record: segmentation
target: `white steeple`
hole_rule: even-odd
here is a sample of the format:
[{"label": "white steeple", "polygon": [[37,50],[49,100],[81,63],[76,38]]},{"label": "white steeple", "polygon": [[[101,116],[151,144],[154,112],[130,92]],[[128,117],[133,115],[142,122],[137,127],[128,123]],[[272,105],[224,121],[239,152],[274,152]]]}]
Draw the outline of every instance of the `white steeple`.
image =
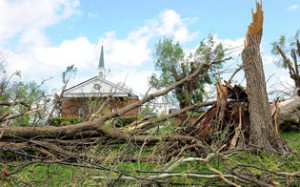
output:
[{"label": "white steeple", "polygon": [[104,58],[104,54],[103,45],[102,43],[101,49],[99,63],[98,69],[99,73],[99,75],[97,75],[101,78],[104,78],[105,73]]}]

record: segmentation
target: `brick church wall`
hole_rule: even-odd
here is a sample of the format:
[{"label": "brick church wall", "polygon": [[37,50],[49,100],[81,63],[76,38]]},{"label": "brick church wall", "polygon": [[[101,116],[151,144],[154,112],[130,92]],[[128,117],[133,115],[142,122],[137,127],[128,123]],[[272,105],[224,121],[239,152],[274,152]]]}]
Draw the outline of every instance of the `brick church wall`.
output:
[{"label": "brick church wall", "polygon": [[[84,114],[83,118],[88,119],[90,115],[96,111],[101,105],[104,102],[105,98],[104,99],[94,98],[64,98],[62,102],[61,115],[62,118],[78,118],[79,116],[79,110],[84,110]],[[139,101],[140,100],[136,97],[132,97],[126,98],[121,97],[117,98],[112,98],[111,100],[102,111],[99,115],[107,114],[114,111],[118,110],[132,103]],[[124,114],[123,117],[136,117],[139,111],[139,107]]]}]

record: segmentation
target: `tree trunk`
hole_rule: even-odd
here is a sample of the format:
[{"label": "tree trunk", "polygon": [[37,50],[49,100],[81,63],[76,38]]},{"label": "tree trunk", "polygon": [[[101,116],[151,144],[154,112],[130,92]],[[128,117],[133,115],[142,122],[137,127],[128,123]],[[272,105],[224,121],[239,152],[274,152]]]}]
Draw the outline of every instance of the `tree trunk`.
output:
[{"label": "tree trunk", "polygon": [[276,152],[285,153],[282,142],[280,138],[276,133],[275,128],[272,121],[271,112],[266,89],[266,84],[262,61],[260,53],[260,44],[262,35],[263,27],[263,16],[262,5],[257,2],[256,4],[257,12],[253,14],[253,22],[249,25],[244,45],[244,49],[242,53],[243,64],[244,66],[247,84],[247,88],[249,104],[250,122],[250,134],[249,145],[267,150]]}]

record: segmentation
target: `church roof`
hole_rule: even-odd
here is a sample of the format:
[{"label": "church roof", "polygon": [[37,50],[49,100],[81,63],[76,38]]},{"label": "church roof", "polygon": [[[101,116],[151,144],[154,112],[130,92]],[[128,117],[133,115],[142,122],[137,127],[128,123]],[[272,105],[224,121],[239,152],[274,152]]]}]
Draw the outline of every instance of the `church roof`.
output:
[{"label": "church roof", "polygon": [[65,90],[63,97],[67,98],[70,97],[106,97],[110,96],[115,97],[137,97],[137,95],[133,94],[131,90],[124,87],[124,84],[116,84],[109,81],[103,78],[101,78],[97,76],[94,77],[74,86]]}]

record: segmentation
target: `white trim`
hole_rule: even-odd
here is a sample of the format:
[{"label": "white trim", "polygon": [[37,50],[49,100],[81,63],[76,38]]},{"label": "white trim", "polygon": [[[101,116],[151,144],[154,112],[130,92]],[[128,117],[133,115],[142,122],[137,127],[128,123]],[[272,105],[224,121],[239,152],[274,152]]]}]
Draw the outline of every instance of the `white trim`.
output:
[{"label": "white trim", "polygon": [[129,94],[127,93],[115,93],[111,95],[109,94],[111,93],[101,93],[101,94],[90,92],[92,93],[65,93],[64,96],[65,98],[70,97],[68,98],[77,97],[106,97],[110,96],[115,97],[129,97]]},{"label": "white trim", "polygon": [[[66,90],[63,96],[64,97],[72,98],[73,97],[106,97],[110,96],[115,97],[137,97],[137,95],[133,94],[130,90],[119,85],[113,83],[103,78],[100,78],[96,76],[88,80],[74,86]],[[100,84],[100,90],[95,89],[94,85],[96,84]]]}]

